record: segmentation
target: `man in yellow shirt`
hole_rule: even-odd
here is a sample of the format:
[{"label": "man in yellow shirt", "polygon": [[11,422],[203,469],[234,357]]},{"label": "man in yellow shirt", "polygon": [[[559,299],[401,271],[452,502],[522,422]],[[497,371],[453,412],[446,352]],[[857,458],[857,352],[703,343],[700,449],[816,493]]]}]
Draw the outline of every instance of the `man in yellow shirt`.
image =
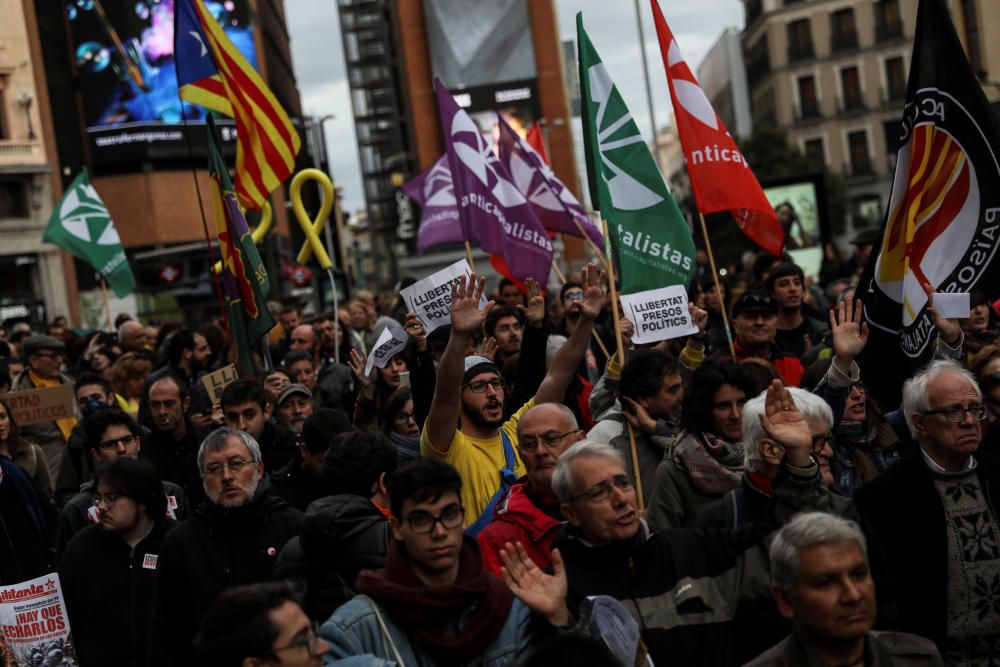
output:
[{"label": "man in yellow shirt", "polygon": [[441,459],[458,469],[463,481],[461,497],[469,530],[474,535],[492,519],[492,507],[503,493],[525,471],[517,453],[517,424],[522,414],[538,403],[561,402],[589,343],[593,325],[605,302],[604,277],[592,264],[583,270],[584,298],[570,305],[581,315],[580,324],[555,356],[544,379],[533,397],[507,420],[503,420],[505,395],[503,379],[497,366],[486,357],[465,357],[470,337],[480,329],[495,302],[489,301],[483,309],[479,309],[480,298],[485,288],[485,279],[472,275],[467,286],[464,276],[451,290],[451,334],[439,364],[434,396],[421,438],[421,452],[425,456]]}]

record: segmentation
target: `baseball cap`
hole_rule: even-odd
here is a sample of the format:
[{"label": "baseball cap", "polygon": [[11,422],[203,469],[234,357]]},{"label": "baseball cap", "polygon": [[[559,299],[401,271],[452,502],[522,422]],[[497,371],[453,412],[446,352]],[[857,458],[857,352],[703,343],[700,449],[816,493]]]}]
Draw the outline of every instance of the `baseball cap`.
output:
[{"label": "baseball cap", "polygon": [[297,394],[302,395],[310,399],[312,398],[312,394],[308,388],[302,384],[293,383],[288,385],[287,385],[282,389],[277,398],[276,404],[279,405],[281,404],[292,395]]},{"label": "baseball cap", "polygon": [[761,312],[775,314],[777,313],[777,308],[770,294],[762,290],[748,290],[741,294],[733,306],[731,315],[734,319],[743,313],[754,313]]}]

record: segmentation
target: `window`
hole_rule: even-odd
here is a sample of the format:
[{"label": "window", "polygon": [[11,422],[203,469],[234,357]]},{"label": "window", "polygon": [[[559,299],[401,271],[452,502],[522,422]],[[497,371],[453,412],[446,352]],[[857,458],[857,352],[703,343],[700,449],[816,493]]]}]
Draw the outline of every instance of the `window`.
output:
[{"label": "window", "polygon": [[818,167],[823,167],[826,161],[825,156],[824,142],[822,138],[817,138],[806,140],[803,145],[805,157]]},{"label": "window", "polygon": [[800,103],[799,118],[804,119],[816,118],[820,116],[819,102],[818,102],[815,77],[811,75],[798,78],[798,90]]},{"label": "window", "polygon": [[967,45],[969,61],[973,71],[981,79],[986,79],[986,73],[983,64],[975,0],[961,0],[961,9]]},{"label": "window", "polygon": [[746,60],[748,83],[752,86],[767,76],[770,70],[769,53],[767,35],[766,33],[758,41],[747,49]]},{"label": "window", "polygon": [[858,67],[854,66],[841,69],[842,105],[842,111],[849,111],[863,109],[864,107],[863,97],[860,84],[860,73]]},{"label": "window", "polygon": [[867,134],[867,130],[861,130],[848,134],[848,144],[850,160],[850,172],[851,176],[867,175],[872,173],[872,166],[868,148]]},{"label": "window", "polygon": [[874,4],[875,18],[875,25],[876,39],[880,41],[903,38],[902,22],[899,10],[898,0],[879,0]]},{"label": "window", "polygon": [[796,21],[791,22],[787,25],[788,39],[788,57],[789,61],[794,61],[813,57],[814,54],[810,23],[809,19],[801,19]]},{"label": "window", "polygon": [[18,180],[0,180],[0,219],[7,218],[25,218],[29,217],[26,189],[24,183]]},{"label": "window", "polygon": [[885,60],[885,72],[887,88],[886,102],[894,102],[903,100],[906,93],[906,75],[904,71],[903,57],[899,57],[892,58]]},{"label": "window", "polygon": [[842,9],[831,14],[831,49],[833,52],[857,48],[858,44],[857,35],[853,8]]}]

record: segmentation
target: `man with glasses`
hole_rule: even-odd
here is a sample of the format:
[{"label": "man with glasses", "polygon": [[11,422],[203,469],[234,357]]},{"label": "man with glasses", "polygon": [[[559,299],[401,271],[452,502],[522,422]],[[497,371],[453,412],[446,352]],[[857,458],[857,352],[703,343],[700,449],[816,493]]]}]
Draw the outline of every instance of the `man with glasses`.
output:
[{"label": "man with glasses", "polygon": [[171,533],[164,543],[158,568],[158,600],[154,639],[154,664],[182,666],[194,664],[191,645],[203,612],[221,591],[232,586],[271,580],[277,555],[286,542],[297,534],[302,513],[268,492],[260,447],[255,439],[244,431],[232,428],[220,428],[210,434],[201,445],[197,458],[207,499],[195,510],[194,515]]},{"label": "man with glasses", "polygon": [[[637,495],[619,452],[611,446],[584,440],[572,446],[558,460],[552,482],[568,524],[554,540],[568,577],[568,607],[575,611],[588,596],[608,595],[620,600],[639,623],[643,639],[655,664],[735,665],[732,623],[739,601],[769,597],[765,536],[798,511],[828,508],[828,491],[820,484],[818,467],[811,459],[812,433],[787,390],[776,380],[767,391],[762,423],[770,438],[783,446],[786,455],[766,520],[737,531],[697,531],[676,528],[654,533],[638,511]],[[553,585],[547,578],[537,573],[536,589]]]},{"label": "man with glasses", "polygon": [[[40,335],[31,335],[21,343],[21,355],[27,363],[27,368],[13,378],[10,391],[14,392],[35,389],[51,388],[64,384],[73,385],[73,379],[62,372],[65,356],[65,343],[50,336]],[[19,426],[21,437],[40,446],[44,452],[51,477],[58,480],[58,473],[66,444],[77,421],[76,416],[65,417],[67,418]]]},{"label": "man with glasses", "polygon": [[122,456],[99,471],[92,501],[98,512],[99,524],[82,530],[69,543],[60,560],[59,573],[76,652],[81,665],[128,665],[145,664],[152,615],[155,579],[164,540],[175,523],[167,517],[167,505],[160,478],[149,464]]},{"label": "man with glasses", "polygon": [[558,458],[572,445],[582,439],[584,435],[572,411],[564,405],[556,403],[545,403],[534,407],[523,414],[517,428],[518,443],[517,449],[526,471],[526,479],[513,485],[497,505],[492,521],[477,537],[482,550],[484,566],[499,577],[501,570],[500,551],[508,544],[521,543],[532,560],[543,570],[551,565],[551,548],[557,533],[564,520],[551,482]]},{"label": "man with glasses", "polygon": [[870,548],[870,558],[879,596],[879,627],[917,634],[935,641],[947,664],[986,664],[1000,652],[1000,607],[997,603],[997,581],[1000,570],[1000,524],[995,508],[1000,507],[1000,458],[978,450],[982,436],[982,423],[987,411],[974,376],[953,361],[938,360],[905,382],[902,408],[918,448],[855,493],[855,502]]},{"label": "man with glasses", "polygon": [[[130,416],[115,408],[107,408],[91,415],[82,424],[96,476],[104,468],[120,458],[139,459],[142,441],[141,428]],[[95,481],[88,481],[79,487],[79,491],[63,508],[59,516],[56,541],[57,554],[61,554],[73,536],[90,525],[99,524],[100,512],[94,500]],[[188,515],[188,502],[184,492],[175,482],[163,481],[161,485],[166,500],[165,515],[172,520],[184,520]],[[150,465],[155,469],[155,462],[149,461]]]},{"label": "man with glasses", "polygon": [[359,595],[339,608],[320,628],[320,636],[330,644],[332,657],[343,658],[368,654],[402,665],[455,665],[466,664],[513,665],[531,649],[535,639],[530,621],[533,610],[554,626],[567,627],[571,621],[565,602],[565,579],[556,578],[556,587],[545,592],[547,605],[539,606],[529,593],[518,599],[500,579],[483,568],[477,541],[463,535],[464,509],[461,498],[462,481],[455,469],[437,460],[424,458],[405,463],[392,477],[390,522],[393,538],[384,569],[363,571],[356,582]]},{"label": "man with glasses", "polygon": [[323,655],[329,652],[329,645],[319,637],[302,608],[302,594],[287,582],[275,582],[238,586],[222,592],[205,614],[195,644],[202,665],[257,667],[271,665],[283,667],[320,667],[323,663]]}]

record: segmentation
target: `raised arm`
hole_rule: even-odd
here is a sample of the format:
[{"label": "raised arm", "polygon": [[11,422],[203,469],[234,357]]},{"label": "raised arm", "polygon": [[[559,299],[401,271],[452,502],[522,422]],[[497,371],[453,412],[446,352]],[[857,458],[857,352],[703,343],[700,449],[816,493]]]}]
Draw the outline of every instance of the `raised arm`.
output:
[{"label": "raised arm", "polygon": [[470,336],[481,328],[484,320],[495,304],[491,299],[481,311],[479,302],[485,288],[485,278],[478,278],[472,273],[467,286],[465,276],[451,286],[451,321],[452,331],[438,367],[434,395],[425,425],[427,438],[435,451],[444,454],[449,451],[456,431],[460,408],[465,353]]},{"label": "raised arm", "polygon": [[561,402],[588,347],[595,320],[600,314],[606,299],[604,287],[605,275],[596,268],[592,263],[583,269],[584,299],[571,303],[570,310],[580,311],[580,319],[578,325],[566,342],[557,353],[546,375],[534,396],[534,403]]}]

